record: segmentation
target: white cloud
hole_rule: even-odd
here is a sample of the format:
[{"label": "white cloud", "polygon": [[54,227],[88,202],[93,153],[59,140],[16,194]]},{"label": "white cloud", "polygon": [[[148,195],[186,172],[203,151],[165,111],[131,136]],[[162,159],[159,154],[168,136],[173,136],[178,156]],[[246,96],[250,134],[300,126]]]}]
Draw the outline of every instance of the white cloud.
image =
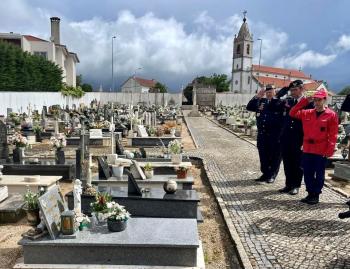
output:
[{"label": "white cloud", "polygon": [[[237,14],[219,21],[209,16],[208,11],[203,11],[191,22],[183,23],[174,18],[160,18],[152,13],[147,13],[142,16],[136,16],[129,11],[125,10],[116,15],[116,19],[112,21],[97,17],[81,21],[74,21],[52,11],[33,7],[28,5],[28,1],[20,0],[2,0],[2,6],[7,8],[0,8],[0,32],[16,31],[23,34],[30,34],[49,39],[50,33],[49,16],[61,16],[61,42],[67,46],[69,50],[76,52],[81,62],[78,66],[78,72],[83,74],[83,78],[98,85],[102,83],[105,88],[109,88],[111,83],[111,48],[112,36],[116,35],[115,46],[115,70],[118,84],[123,82],[119,79],[132,75],[139,66],[143,69],[137,73],[143,77],[154,78],[164,83],[173,85],[174,91],[197,75],[209,75],[213,73],[222,73],[231,74],[233,37],[238,32],[242,22],[242,17]],[[262,57],[263,64],[297,68],[301,67],[318,67],[326,65],[335,59],[335,54],[326,55],[310,50],[305,51],[307,45],[303,43],[291,44],[287,33],[261,22],[254,22],[248,18],[248,23],[251,31],[254,35],[254,62],[258,62],[260,44],[257,38],[263,38]],[[346,47],[348,38],[344,37],[339,40],[339,46]]]},{"label": "white cloud", "polygon": [[334,54],[327,55],[312,51],[313,50],[309,50],[298,54],[285,56],[281,58],[276,61],[276,66],[292,68],[298,69],[308,67],[317,68],[325,66],[334,61],[337,56],[338,55]]},{"label": "white cloud", "polygon": [[339,39],[337,43],[336,42],[336,47],[340,49],[345,50],[345,51],[350,50],[350,35],[347,35],[343,34]]}]

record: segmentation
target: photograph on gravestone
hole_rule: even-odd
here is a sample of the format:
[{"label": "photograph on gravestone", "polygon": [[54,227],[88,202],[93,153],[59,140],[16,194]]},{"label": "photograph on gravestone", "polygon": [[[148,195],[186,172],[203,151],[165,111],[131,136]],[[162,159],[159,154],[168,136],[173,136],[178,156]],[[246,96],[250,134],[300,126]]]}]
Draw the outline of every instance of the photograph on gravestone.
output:
[{"label": "photograph on gravestone", "polygon": [[52,239],[56,239],[60,233],[61,223],[61,212],[68,210],[63,198],[62,194],[58,186],[54,186],[54,187],[47,191],[46,193],[39,197],[39,205],[45,224]]},{"label": "photograph on gravestone", "polygon": [[104,158],[99,156],[100,157],[97,157],[98,162],[99,174],[99,179],[109,179],[112,175],[112,174],[111,170]]},{"label": "photograph on gravestone", "polygon": [[125,172],[128,177],[128,194],[138,196],[142,196],[142,192],[135,179],[132,173],[126,167]]},{"label": "photograph on gravestone", "polygon": [[146,180],[146,177],[138,162],[137,161],[131,160],[132,161],[132,165],[130,166],[130,170],[133,175],[135,179],[139,179]]}]

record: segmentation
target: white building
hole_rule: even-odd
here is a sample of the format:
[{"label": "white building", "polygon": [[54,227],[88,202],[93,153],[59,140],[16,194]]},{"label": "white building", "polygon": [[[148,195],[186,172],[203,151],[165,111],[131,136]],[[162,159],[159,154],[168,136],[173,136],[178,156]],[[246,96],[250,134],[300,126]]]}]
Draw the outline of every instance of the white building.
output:
[{"label": "white building", "polygon": [[233,47],[232,75],[231,84],[231,91],[238,93],[251,94],[268,84],[273,84],[278,89],[289,85],[291,81],[299,79],[303,81],[306,89],[312,90],[323,82],[313,80],[311,75],[307,75],[300,70],[288,69],[273,67],[258,65],[253,65],[253,35],[250,33],[246,18],[244,17],[242,25],[237,36],[235,35]]},{"label": "white building", "polygon": [[132,93],[147,93],[152,92],[153,88],[154,89],[157,82],[153,79],[151,79],[151,80],[133,76],[131,77],[130,77],[122,84],[121,88],[121,92]]},{"label": "white building", "polygon": [[34,36],[17,34],[12,32],[8,33],[0,33],[0,41],[4,41],[18,46],[22,48],[22,50],[28,52],[32,54],[41,56],[55,63],[62,68],[63,72],[63,82],[70,86],[76,86],[76,64],[80,62],[77,54],[69,51],[66,46],[60,43],[60,18],[56,17],[50,18],[51,22],[51,36],[50,41],[45,40]]}]

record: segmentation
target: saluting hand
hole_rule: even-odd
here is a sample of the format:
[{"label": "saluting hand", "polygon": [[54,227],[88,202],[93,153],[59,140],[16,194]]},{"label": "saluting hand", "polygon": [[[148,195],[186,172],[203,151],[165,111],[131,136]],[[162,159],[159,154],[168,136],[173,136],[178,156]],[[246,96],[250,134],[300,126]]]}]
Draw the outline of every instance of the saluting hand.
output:
[{"label": "saluting hand", "polygon": [[264,97],[265,93],[265,91],[266,90],[263,89],[259,90],[259,91],[256,95],[256,97],[260,99]]}]

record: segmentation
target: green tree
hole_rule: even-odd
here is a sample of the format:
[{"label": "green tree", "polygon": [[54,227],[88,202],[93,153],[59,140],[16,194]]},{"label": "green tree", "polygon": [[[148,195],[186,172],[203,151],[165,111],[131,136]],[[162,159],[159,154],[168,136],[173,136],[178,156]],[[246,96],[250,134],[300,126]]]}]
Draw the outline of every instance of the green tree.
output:
[{"label": "green tree", "polygon": [[0,91],[61,91],[62,87],[62,70],[58,65],[39,56],[32,55],[26,52],[23,52],[20,47],[4,42],[0,42]]},{"label": "green tree", "polygon": [[81,85],[82,90],[85,92],[92,92],[93,91],[93,87],[89,84],[85,83]]},{"label": "green tree", "polygon": [[167,89],[166,85],[163,84],[159,82],[158,81],[155,85],[154,89],[159,90],[160,93],[167,93]]},{"label": "green tree", "polygon": [[337,94],[342,95],[346,95],[350,94],[350,85],[349,85],[345,87]]},{"label": "green tree", "polygon": [[216,92],[224,92],[229,91],[229,83],[227,79],[227,75],[225,74],[216,74],[214,73],[210,78],[210,83],[216,87]]}]

